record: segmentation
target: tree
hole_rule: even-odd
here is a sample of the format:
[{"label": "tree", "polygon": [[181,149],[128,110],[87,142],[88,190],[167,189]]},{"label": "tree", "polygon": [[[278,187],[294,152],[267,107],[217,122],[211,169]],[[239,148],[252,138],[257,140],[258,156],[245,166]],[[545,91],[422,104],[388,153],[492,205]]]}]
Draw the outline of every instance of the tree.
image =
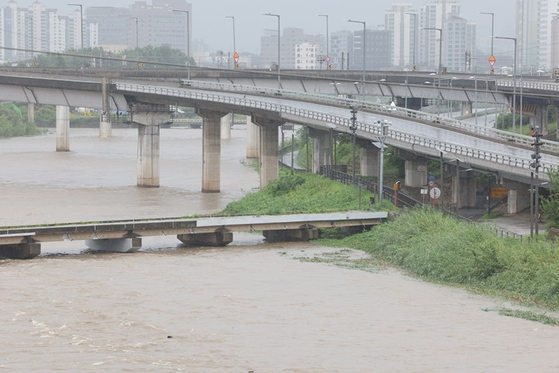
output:
[{"label": "tree", "polygon": [[541,210],[545,213],[547,222],[549,227],[559,227],[559,168],[551,168],[547,170],[550,180],[551,187],[549,191],[549,196],[541,200]]}]

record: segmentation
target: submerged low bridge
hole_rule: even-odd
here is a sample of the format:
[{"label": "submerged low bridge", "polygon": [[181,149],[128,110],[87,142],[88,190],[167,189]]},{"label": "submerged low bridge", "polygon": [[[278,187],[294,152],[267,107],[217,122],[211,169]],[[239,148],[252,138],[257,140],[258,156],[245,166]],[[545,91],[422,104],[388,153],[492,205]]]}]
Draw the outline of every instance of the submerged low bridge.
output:
[{"label": "submerged low bridge", "polygon": [[268,242],[293,241],[306,241],[318,237],[318,228],[345,227],[368,227],[379,224],[388,218],[388,212],[349,212],[343,213],[305,214],[270,216],[252,216],[220,217],[193,219],[187,218],[106,222],[97,224],[72,224],[48,226],[31,226],[8,228],[0,228],[0,257],[12,259],[31,259],[41,254],[41,243],[83,240],[87,247],[95,250],[119,252],[134,252],[141,248],[142,237],[176,235],[179,240],[189,246],[225,246],[233,241],[233,232],[254,231],[261,231]]}]

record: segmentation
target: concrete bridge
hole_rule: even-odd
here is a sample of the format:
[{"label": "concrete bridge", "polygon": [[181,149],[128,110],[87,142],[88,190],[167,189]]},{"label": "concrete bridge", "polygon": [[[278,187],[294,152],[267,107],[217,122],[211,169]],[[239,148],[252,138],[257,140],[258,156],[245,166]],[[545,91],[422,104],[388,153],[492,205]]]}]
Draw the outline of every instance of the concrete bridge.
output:
[{"label": "concrete bridge", "polygon": [[[361,175],[376,176],[378,172],[378,149],[372,145],[382,136],[386,144],[395,145],[406,162],[406,185],[422,186],[427,184],[426,160],[432,157],[453,165],[456,172],[453,200],[462,207],[469,207],[475,194],[475,180],[474,176],[460,177],[460,169],[496,173],[509,190],[509,212],[513,213],[524,208],[530,197],[528,184],[534,170],[530,168],[533,138],[470,124],[433,114],[345,98],[372,94],[397,96],[409,94],[410,99],[436,94],[463,100],[483,100],[495,103],[507,103],[510,89],[495,89],[508,86],[487,81],[480,92],[477,82],[472,93],[471,85],[437,87],[406,83],[396,83],[397,74],[390,78],[393,83],[387,84],[387,77],[360,85],[350,80],[343,84],[329,78],[304,77],[295,75],[289,80],[284,78],[278,90],[278,82],[266,77],[207,77],[200,81],[184,78],[175,71],[174,76],[131,78],[36,76],[23,76],[12,73],[0,75],[0,100],[6,100],[57,105],[57,151],[69,151],[68,125],[68,106],[102,108],[100,131],[102,137],[110,136],[109,111],[114,110],[130,111],[134,122],[138,123],[138,186],[159,187],[159,127],[170,120],[172,106],[192,106],[203,119],[204,162],[202,192],[220,192],[220,145],[223,129],[220,119],[232,111],[249,116],[247,158],[261,158],[261,186],[265,186],[278,175],[278,127],[285,123],[295,123],[307,126],[314,141],[313,171],[332,162],[332,136],[333,132],[354,134],[361,149]],[[542,143],[542,166],[538,175],[539,181],[548,181],[547,168],[559,166],[559,144],[545,139]],[[531,93],[542,100],[554,95],[555,82],[548,87]],[[358,111],[353,123],[350,107]],[[387,134],[382,128],[389,124]],[[419,75],[415,79],[425,79]]]},{"label": "concrete bridge", "polygon": [[0,229],[0,258],[21,259],[30,259],[41,254],[41,243],[48,242],[84,240],[87,247],[96,250],[118,252],[134,252],[141,248],[142,237],[176,235],[178,240],[189,246],[225,246],[233,241],[233,232],[239,232],[261,230],[268,242],[297,241],[306,241],[318,237],[318,228],[345,227],[359,227],[363,229],[383,222],[389,215],[385,212],[350,212],[346,213],[307,214],[271,216],[218,217],[194,219],[182,218],[171,219],[70,224],[49,226],[29,226]]}]

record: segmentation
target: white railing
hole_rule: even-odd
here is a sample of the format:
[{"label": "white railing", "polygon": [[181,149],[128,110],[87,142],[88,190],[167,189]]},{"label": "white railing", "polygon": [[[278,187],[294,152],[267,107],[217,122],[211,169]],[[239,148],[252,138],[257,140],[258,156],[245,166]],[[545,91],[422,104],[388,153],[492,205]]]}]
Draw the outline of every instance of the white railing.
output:
[{"label": "white railing", "polygon": [[[266,97],[233,95],[225,95],[221,93],[213,93],[207,90],[194,90],[126,83],[116,83],[117,90],[186,98],[193,100],[212,102],[258,109],[272,112],[290,114],[301,118],[301,123],[305,123],[304,119],[311,119],[346,127],[348,133],[352,123],[348,113],[348,117],[339,116],[292,106],[285,101],[270,101],[270,97]],[[392,140],[435,150],[432,154],[438,154],[441,150],[448,153],[465,156],[471,159],[477,159],[494,163],[497,168],[501,166],[508,166],[516,168],[519,175],[529,176],[531,170],[529,166],[531,160],[526,157],[500,153],[495,151],[481,150],[472,147],[430,138],[416,134],[390,129],[387,140]],[[371,139],[381,134],[381,126],[379,121],[369,123],[357,121],[356,126],[361,135],[370,134]],[[559,158],[557,162],[541,162],[540,179],[546,180],[545,171],[551,167],[557,168],[559,164]],[[383,108],[383,112],[393,112],[392,108]],[[333,98],[334,101],[347,102],[346,100]],[[518,143],[511,142],[510,147]]]},{"label": "white railing", "polygon": [[[290,91],[234,84],[201,81],[183,80],[181,85],[186,88],[191,88],[208,90],[283,97],[284,98],[292,98],[301,101],[309,101],[315,103],[327,104],[331,106],[347,107],[353,106],[359,109],[363,109],[379,113],[402,117],[448,126],[472,133],[529,146],[533,143],[534,139],[532,137],[465,122],[442,116],[384,104],[366,102],[350,99],[320,94]],[[559,152],[559,143],[547,140],[541,140],[542,144],[542,149]]]}]

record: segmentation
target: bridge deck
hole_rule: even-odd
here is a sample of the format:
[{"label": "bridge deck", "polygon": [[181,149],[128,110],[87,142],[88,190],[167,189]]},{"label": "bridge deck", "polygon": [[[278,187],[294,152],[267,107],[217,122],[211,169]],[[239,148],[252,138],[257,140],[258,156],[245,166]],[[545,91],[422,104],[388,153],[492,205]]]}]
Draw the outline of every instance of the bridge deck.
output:
[{"label": "bridge deck", "polygon": [[349,212],[345,213],[305,214],[272,216],[270,215],[204,218],[194,219],[188,218],[166,219],[143,221],[122,221],[98,223],[71,224],[51,226],[29,226],[0,229],[0,245],[9,245],[34,242],[46,242],[84,240],[134,238],[141,237],[207,233],[228,231],[233,232],[261,230],[285,230],[309,228],[318,228],[352,226],[367,226],[379,224],[388,217],[388,212]]}]

